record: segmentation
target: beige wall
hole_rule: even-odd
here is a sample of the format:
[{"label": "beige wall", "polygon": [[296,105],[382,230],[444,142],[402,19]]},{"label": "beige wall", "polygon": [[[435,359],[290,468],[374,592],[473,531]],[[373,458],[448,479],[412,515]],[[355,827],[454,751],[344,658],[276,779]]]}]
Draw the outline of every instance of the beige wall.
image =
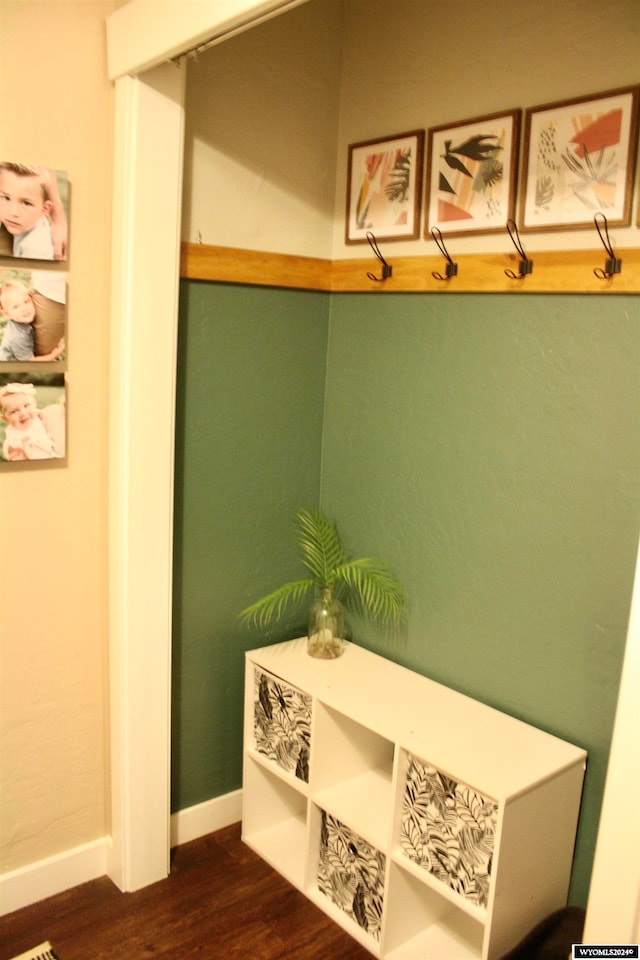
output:
[{"label": "beige wall", "polygon": [[109,0],[1,0],[0,9],[0,152],[2,158],[43,163],[67,170],[71,187],[70,256],[68,267],[68,463],[0,465],[0,552],[2,575],[0,610],[0,813],[1,871],[7,872],[103,836],[107,831],[106,779],[107,503],[107,384],[112,132],[112,89],[106,78],[104,19],[118,4]]},{"label": "beige wall", "polygon": [[343,7],[341,0],[315,0],[260,25],[201,54],[197,59],[188,58],[182,240],[310,256],[330,257],[334,213],[336,148],[339,121]]}]

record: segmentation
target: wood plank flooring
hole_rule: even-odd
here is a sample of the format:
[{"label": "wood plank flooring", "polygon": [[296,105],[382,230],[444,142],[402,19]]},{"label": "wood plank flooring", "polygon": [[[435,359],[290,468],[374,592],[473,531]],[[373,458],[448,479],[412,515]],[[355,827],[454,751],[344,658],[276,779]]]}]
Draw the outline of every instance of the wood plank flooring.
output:
[{"label": "wood plank flooring", "polygon": [[7,960],[48,939],[62,960],[141,960],[165,958],[176,960],[369,960],[372,956],[242,843],[239,823],[193,842],[174,849],[170,876],[165,880],[132,894],[122,894],[106,877],[95,880],[0,918],[0,960]]}]

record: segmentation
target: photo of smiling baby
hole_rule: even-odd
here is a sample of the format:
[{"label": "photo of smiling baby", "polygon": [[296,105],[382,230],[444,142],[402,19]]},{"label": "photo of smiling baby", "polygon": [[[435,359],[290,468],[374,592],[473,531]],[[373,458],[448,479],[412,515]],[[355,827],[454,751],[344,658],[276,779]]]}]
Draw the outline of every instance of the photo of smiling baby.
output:
[{"label": "photo of smiling baby", "polygon": [[0,377],[0,460],[12,462],[35,460],[60,459],[65,457],[66,443],[66,407],[64,374],[46,374],[26,380],[23,375],[15,374]]},{"label": "photo of smiling baby", "polygon": [[0,270],[0,362],[17,362],[32,361],[49,362],[64,359],[66,314],[66,279],[64,274],[44,271],[32,271],[8,268]]},{"label": "photo of smiling baby", "polygon": [[38,166],[4,161],[0,163],[0,255],[41,260],[67,260],[67,231],[68,182],[66,172]]}]

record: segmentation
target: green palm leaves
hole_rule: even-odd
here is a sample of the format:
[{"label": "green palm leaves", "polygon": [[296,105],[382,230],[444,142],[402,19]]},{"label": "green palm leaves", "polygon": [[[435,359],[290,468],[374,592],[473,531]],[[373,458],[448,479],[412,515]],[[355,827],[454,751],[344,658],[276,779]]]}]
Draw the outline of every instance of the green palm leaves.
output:
[{"label": "green palm leaves", "polygon": [[301,551],[303,564],[307,567],[319,589],[333,589],[336,581],[336,572],[347,560],[346,550],[338,534],[335,523],[327,519],[321,513],[298,509],[294,516],[299,529],[298,544]]},{"label": "green palm leaves", "polygon": [[283,616],[286,610],[292,606],[297,606],[305,597],[314,591],[315,582],[311,579],[288,582],[243,610],[239,615],[240,619],[248,624],[252,624],[262,629]]},{"label": "green palm leaves", "polygon": [[301,509],[294,514],[298,532],[298,544],[303,564],[309,572],[309,577],[286,583],[271,593],[255,602],[240,613],[241,621],[264,628],[283,615],[286,610],[296,606],[316,592],[329,591],[358,612],[385,625],[400,626],[406,617],[407,597],[401,585],[379,560],[372,558],[350,559],[334,522],[327,519],[321,512]]},{"label": "green palm leaves", "polygon": [[371,558],[361,558],[346,562],[335,571],[337,581],[346,587],[356,608],[364,615],[381,623],[400,627],[406,615],[406,595],[400,584],[382,565],[378,560]]}]

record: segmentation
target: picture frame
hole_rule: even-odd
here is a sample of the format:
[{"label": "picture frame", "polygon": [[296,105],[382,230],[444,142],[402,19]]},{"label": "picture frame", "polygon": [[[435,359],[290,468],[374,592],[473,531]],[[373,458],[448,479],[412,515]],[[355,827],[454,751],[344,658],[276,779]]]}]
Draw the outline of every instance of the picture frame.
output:
[{"label": "picture frame", "polygon": [[61,460],[66,459],[66,377],[64,373],[50,372],[35,373],[15,372],[0,373],[0,463],[22,463],[26,461]]},{"label": "picture frame", "polygon": [[521,109],[514,109],[429,128],[428,133],[425,220],[425,238],[436,225],[443,235],[482,235],[504,230],[507,220],[514,218],[517,192],[517,174],[521,119]]},{"label": "picture frame", "polygon": [[393,241],[418,239],[420,235],[420,217],[422,198],[424,147],[425,130],[414,130],[392,136],[350,144],[348,151],[345,244],[367,243],[367,233],[372,233],[377,240]]},{"label": "picture frame", "polygon": [[66,261],[68,256],[69,184],[67,171],[21,161],[0,160],[0,256],[32,260],[55,261]]},{"label": "picture frame", "polygon": [[36,361],[52,362],[64,364],[66,360],[67,291],[67,273],[52,270],[32,269],[22,263],[14,261],[9,265],[0,264],[0,370],[8,363],[26,363]]},{"label": "picture frame", "polygon": [[529,108],[525,112],[523,167],[520,187],[519,228],[524,232],[569,230],[592,228],[595,214],[604,213],[610,226],[626,226],[630,224],[638,134],[638,99],[640,87],[635,86]]}]

